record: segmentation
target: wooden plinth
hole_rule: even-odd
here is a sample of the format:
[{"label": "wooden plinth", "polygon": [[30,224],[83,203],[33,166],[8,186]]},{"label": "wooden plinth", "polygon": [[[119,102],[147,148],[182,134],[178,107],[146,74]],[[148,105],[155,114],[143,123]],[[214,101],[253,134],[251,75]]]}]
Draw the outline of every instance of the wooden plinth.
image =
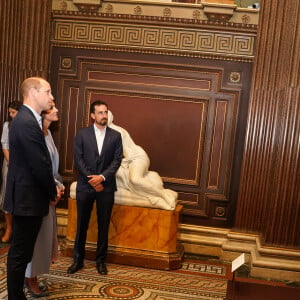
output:
[{"label": "wooden plinth", "polygon": [[[167,270],[180,268],[184,252],[182,246],[178,244],[177,236],[180,213],[182,209],[182,205],[178,205],[174,211],[121,205],[114,205],[111,220],[109,234],[109,239],[108,262]],[[68,203],[68,218],[67,235],[62,247],[62,252],[68,256],[72,256],[76,231],[77,213],[76,204],[76,200],[69,198]],[[86,258],[94,260],[97,240],[97,225],[96,210],[94,206],[87,235],[86,252]]]}]

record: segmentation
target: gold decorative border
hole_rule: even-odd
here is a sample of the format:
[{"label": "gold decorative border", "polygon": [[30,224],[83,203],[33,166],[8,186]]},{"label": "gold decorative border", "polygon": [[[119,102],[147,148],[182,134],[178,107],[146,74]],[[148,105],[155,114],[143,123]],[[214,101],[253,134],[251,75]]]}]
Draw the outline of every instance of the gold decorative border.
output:
[{"label": "gold decorative border", "polygon": [[255,34],[250,34],[231,32],[222,32],[211,30],[184,28],[171,28],[159,26],[119,24],[113,23],[86,22],[79,20],[54,20],[53,25],[53,32],[52,43],[57,43],[74,47],[86,48],[91,47],[109,48],[126,49],[144,52],[145,51],[157,51],[161,53],[170,52],[178,55],[193,56],[206,56],[227,57],[233,60],[247,60],[252,61],[254,57],[254,50]]}]

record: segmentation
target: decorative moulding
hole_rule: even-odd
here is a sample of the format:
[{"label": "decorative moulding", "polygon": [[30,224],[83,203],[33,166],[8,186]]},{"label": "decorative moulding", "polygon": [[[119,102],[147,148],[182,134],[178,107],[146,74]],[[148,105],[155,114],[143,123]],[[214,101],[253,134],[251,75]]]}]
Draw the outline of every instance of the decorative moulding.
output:
[{"label": "decorative moulding", "polygon": [[300,281],[300,250],[281,248],[274,246],[266,246],[262,244],[260,235],[254,234],[250,234],[239,232],[229,229],[199,226],[184,224],[180,224],[179,233],[179,241],[184,247],[186,253],[190,253],[203,255],[214,256],[218,257],[220,260],[230,262],[243,253],[245,253],[245,259],[250,268],[250,276],[283,281]]},{"label": "decorative moulding", "polygon": [[94,12],[98,12],[102,4],[102,1],[100,0],[73,0],[73,2],[80,12],[84,12],[89,13]]},{"label": "decorative moulding", "polygon": [[236,5],[222,4],[202,3],[203,7],[204,14],[205,14],[209,21],[220,22],[228,22],[232,17],[237,6]]}]

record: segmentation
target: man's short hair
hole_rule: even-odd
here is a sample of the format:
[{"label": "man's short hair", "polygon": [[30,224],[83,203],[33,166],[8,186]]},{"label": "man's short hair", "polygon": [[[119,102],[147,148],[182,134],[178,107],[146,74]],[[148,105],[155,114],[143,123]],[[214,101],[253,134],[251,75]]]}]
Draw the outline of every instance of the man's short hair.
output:
[{"label": "man's short hair", "polygon": [[92,104],[91,102],[90,109],[90,113],[94,113],[95,111],[95,106],[105,105],[107,108],[108,110],[108,106],[107,103],[101,100],[98,100],[94,101]]},{"label": "man's short hair", "polygon": [[38,90],[42,86],[41,82],[43,81],[47,81],[43,78],[39,77],[29,77],[22,82],[20,90],[23,97],[26,96],[27,96],[28,92],[30,89],[30,88],[34,88]]}]

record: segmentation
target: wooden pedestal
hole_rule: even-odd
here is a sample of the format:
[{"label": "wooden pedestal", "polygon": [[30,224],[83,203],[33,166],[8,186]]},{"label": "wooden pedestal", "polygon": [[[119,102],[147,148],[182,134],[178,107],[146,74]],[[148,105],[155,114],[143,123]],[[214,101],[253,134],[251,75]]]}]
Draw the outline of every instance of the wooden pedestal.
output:
[{"label": "wooden pedestal", "polygon": [[[183,246],[179,245],[177,239],[177,235],[180,213],[182,209],[182,205],[178,205],[174,211],[121,205],[114,205],[110,224],[109,237],[108,262],[129,265],[146,267],[167,270],[180,268],[183,255]],[[67,235],[64,243],[62,247],[62,252],[68,256],[72,256],[76,231],[77,213],[76,204],[76,200],[69,198],[68,203],[68,220]],[[94,206],[87,235],[86,252],[86,258],[94,260],[97,240],[97,225],[96,210]]]}]

